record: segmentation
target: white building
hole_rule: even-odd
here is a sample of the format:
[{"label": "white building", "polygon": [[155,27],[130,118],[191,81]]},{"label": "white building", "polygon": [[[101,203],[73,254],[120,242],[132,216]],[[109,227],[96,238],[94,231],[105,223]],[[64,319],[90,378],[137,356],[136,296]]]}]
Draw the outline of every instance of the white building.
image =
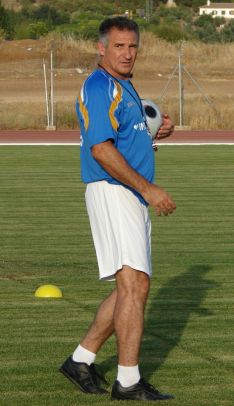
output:
[{"label": "white building", "polygon": [[234,3],[213,3],[212,4],[210,0],[207,0],[207,4],[199,8],[199,15],[204,15],[204,14],[208,15],[212,15],[213,18],[218,17],[224,17],[225,19],[229,19],[234,18]]}]

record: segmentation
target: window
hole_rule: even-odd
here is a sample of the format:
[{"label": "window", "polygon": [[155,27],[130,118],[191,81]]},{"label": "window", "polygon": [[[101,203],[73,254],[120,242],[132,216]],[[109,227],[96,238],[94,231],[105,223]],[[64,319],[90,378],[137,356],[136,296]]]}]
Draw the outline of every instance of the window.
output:
[{"label": "window", "polygon": [[232,11],[229,11],[230,16],[231,15],[234,15],[234,11],[230,10]]},{"label": "window", "polygon": [[224,11],[223,9],[221,12],[222,15],[225,15],[226,13],[225,9]]}]

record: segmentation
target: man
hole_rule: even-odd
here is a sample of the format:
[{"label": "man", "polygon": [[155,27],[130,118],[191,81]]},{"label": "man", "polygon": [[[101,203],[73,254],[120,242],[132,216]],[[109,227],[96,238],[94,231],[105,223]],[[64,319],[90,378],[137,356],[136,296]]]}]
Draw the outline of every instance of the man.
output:
[{"label": "man", "polygon": [[[97,353],[107,339],[114,333],[117,339],[118,359],[118,374],[111,393],[112,399],[146,400],[167,400],[174,396],[160,393],[140,376],[138,365],[140,348],[143,332],[144,310],[149,290],[151,271],[151,255],[150,250],[151,226],[147,206],[152,206],[158,215],[172,213],[176,207],[170,196],[153,182],[154,174],[154,154],[151,138],[146,124],[144,111],[139,97],[129,79],[136,59],[139,41],[139,31],[136,23],[124,17],[115,17],[104,21],[101,25],[98,47],[100,62],[97,69],[89,76],[83,85],[77,106],[77,111],[81,128],[81,169],[83,182],[87,183],[86,202],[99,268],[100,279],[105,280],[115,279],[116,287],[102,303],[86,335],[72,355],[61,366],[60,371],[84,392],[89,393],[104,394],[108,392],[100,386],[94,364]],[[164,115],[162,125],[157,135],[158,139],[171,134],[173,127],[168,116]]]}]

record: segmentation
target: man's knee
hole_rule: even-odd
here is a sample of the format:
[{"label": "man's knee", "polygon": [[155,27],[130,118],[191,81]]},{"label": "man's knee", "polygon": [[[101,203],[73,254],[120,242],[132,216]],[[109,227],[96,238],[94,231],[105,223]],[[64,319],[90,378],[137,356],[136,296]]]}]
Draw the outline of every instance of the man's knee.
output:
[{"label": "man's knee", "polygon": [[145,302],[148,296],[149,289],[150,285],[150,280],[149,276],[145,273],[131,268],[125,265],[122,270],[118,272],[116,278],[118,294],[124,297],[130,298],[134,301],[139,300],[142,302]]}]

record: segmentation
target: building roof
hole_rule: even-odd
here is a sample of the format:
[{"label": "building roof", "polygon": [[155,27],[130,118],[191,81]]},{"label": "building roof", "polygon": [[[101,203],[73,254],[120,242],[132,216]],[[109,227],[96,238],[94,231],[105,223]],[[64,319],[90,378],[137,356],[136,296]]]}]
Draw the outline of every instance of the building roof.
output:
[{"label": "building roof", "polygon": [[199,7],[201,8],[212,9],[216,8],[214,9],[234,9],[234,3],[212,3],[210,5],[206,5]]}]

